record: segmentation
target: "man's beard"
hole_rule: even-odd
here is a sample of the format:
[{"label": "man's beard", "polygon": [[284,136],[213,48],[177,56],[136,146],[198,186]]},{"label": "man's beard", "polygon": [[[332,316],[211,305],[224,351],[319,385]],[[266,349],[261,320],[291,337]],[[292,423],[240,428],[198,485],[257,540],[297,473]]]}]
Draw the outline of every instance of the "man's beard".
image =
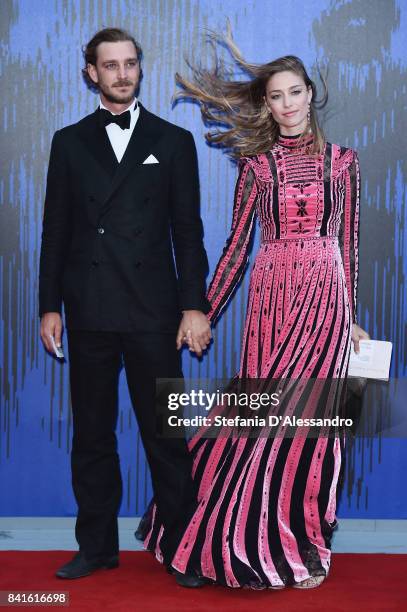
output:
[{"label": "man's beard", "polygon": [[[112,91],[104,88],[104,86],[99,84],[100,91],[107,100],[112,103],[121,104],[130,103],[135,97],[136,91],[138,84],[134,85],[134,86],[130,93],[121,95],[119,94],[112,93]],[[129,82],[124,83],[127,85]],[[114,87],[113,85],[111,89]]]}]

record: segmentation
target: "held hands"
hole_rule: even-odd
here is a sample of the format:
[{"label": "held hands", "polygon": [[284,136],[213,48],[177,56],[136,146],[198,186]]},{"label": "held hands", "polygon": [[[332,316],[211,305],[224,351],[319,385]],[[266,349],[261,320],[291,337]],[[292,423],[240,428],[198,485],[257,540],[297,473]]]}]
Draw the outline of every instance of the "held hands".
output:
[{"label": "held hands", "polygon": [[59,348],[61,347],[63,325],[62,324],[62,319],[60,314],[56,312],[48,312],[43,315],[41,319],[40,331],[40,335],[43,343],[47,351],[53,354],[54,352],[50,337],[53,336],[54,337],[56,346]]},{"label": "held hands", "polygon": [[181,348],[183,344],[187,344],[190,351],[195,353],[199,356],[201,356],[203,351],[207,348],[211,340],[211,332],[210,325],[206,316],[201,311],[195,310],[187,310],[183,312],[183,316],[177,333],[176,344],[178,350]]},{"label": "held hands", "polygon": [[354,351],[358,354],[360,350],[359,341],[362,340],[369,340],[370,338],[369,334],[361,328],[361,327],[354,323],[352,326],[352,330],[351,339],[353,343],[354,347]]}]

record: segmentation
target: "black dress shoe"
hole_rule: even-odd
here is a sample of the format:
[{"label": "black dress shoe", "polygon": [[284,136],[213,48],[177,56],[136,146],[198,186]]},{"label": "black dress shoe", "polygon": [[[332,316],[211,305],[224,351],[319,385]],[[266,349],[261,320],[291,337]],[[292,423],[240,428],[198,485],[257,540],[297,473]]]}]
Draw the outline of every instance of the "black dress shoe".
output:
[{"label": "black dress shoe", "polygon": [[144,516],[141,519],[137,529],[134,533],[136,539],[140,541],[144,541],[148,533],[151,522],[148,517]]},{"label": "black dress shoe", "polygon": [[151,527],[152,523],[152,519],[154,503],[154,499],[151,500],[147,509],[144,514],[140,520],[138,527],[134,534],[136,539],[140,541],[144,541]]},{"label": "black dress shoe", "polygon": [[118,555],[88,560],[82,552],[78,552],[71,561],[70,561],[57,570],[56,576],[63,579],[73,579],[87,576],[99,569],[111,569],[119,567],[119,559]]},{"label": "black dress shoe", "polygon": [[184,574],[175,569],[171,567],[167,570],[175,576],[176,581],[178,585],[188,588],[198,588],[203,586],[208,583],[208,580],[202,577],[196,575],[190,574]]}]

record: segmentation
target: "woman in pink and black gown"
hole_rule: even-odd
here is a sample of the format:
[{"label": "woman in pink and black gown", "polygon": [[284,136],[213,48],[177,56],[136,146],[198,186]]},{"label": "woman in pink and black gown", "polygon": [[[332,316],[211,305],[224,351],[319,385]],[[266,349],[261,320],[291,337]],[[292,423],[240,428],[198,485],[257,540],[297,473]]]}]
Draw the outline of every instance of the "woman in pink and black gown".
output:
[{"label": "woman in pink and black gown", "polygon": [[[231,296],[246,267],[250,241],[256,218],[261,228],[261,243],[251,274],[239,376],[243,379],[346,379],[351,344],[369,336],[356,323],[356,290],[358,271],[358,233],[360,185],[358,157],[354,150],[326,142],[316,119],[315,88],[299,58],[290,55],[260,67],[246,63],[232,44],[228,45],[235,59],[253,78],[246,82],[231,82],[217,73],[196,69],[193,82],[178,78],[187,95],[201,103],[205,119],[225,122],[229,130],[208,135],[208,139],[231,149],[238,160],[239,173],[235,191],[231,231],[208,290],[211,323],[215,322]],[[330,540],[336,521],[336,502],[343,450],[343,436],[260,436],[256,438],[235,435],[207,438],[202,429],[188,442],[194,461],[193,477],[199,488],[197,507],[183,535],[172,565],[177,571],[197,574],[229,587],[280,588],[290,585],[305,589],[319,586],[328,574],[331,559]],[[161,558],[159,545],[163,530],[152,505],[150,518],[144,520],[145,547]]]}]

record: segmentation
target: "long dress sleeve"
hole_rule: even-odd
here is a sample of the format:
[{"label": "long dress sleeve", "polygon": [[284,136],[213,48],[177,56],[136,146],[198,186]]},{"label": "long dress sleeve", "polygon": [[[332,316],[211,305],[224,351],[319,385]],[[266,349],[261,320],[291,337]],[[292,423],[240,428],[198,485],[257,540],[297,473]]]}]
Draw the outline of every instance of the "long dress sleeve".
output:
[{"label": "long dress sleeve", "polygon": [[356,152],[350,150],[352,157],[352,161],[346,167],[343,174],[343,180],[345,197],[344,202],[344,208],[340,230],[339,239],[343,262],[346,282],[351,311],[352,322],[356,324],[357,296],[358,266],[358,241],[359,219],[360,189],[360,174],[358,157]]},{"label": "long dress sleeve", "polygon": [[216,320],[227,303],[243,274],[248,262],[248,255],[250,240],[253,232],[257,191],[257,186],[254,172],[247,160],[242,160],[240,164],[239,174],[235,190],[231,230],[209,286],[207,296],[212,308],[207,316],[212,323]]}]

